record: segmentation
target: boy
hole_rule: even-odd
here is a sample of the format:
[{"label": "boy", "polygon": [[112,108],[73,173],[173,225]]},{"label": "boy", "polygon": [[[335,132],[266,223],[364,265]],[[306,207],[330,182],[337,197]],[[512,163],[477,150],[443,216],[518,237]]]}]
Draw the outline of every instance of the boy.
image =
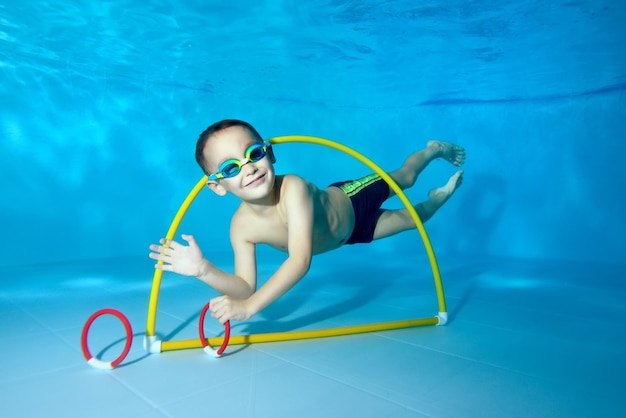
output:
[{"label": "boy", "polygon": [[[273,164],[275,160],[271,145],[247,122],[236,120],[223,120],[212,125],[200,135],[196,148],[196,160],[208,176],[207,186],[220,197],[230,192],[242,201],[231,220],[230,238],[234,253],[234,275],[222,271],[205,258],[193,236],[182,234],[187,245],[161,238],[160,245],[150,244],[150,257],[165,264],[155,264],[155,268],[198,278],[223,295],[210,300],[211,314],[223,324],[229,320],[247,320],[284,294],[307,273],[313,255],[336,249],[344,244],[365,243],[416,227],[407,209],[385,210],[380,207],[393,193],[386,182],[377,175],[371,175],[355,181],[336,183],[323,190],[294,174],[276,175]],[[462,165],[465,158],[464,149],[452,144],[429,140],[425,149],[411,154],[400,168],[389,174],[403,190],[413,185],[421,171],[434,159],[443,158],[457,167]],[[257,290],[256,245],[262,243],[287,252],[288,257],[264,285]],[[415,208],[422,222],[427,221],[448,199],[461,184],[463,171],[457,171],[444,186],[431,190],[427,201],[417,204]]]}]

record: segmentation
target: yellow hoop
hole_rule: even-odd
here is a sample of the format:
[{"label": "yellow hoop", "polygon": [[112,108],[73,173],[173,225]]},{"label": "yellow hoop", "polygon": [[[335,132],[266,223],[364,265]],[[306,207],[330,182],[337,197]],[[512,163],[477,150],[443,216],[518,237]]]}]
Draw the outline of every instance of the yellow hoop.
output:
[{"label": "yellow hoop", "polygon": [[[436,258],[431,244],[422,222],[410,201],[394,180],[376,164],[366,157],[351,148],[330,140],[311,136],[295,136],[274,137],[269,140],[273,144],[277,144],[293,142],[310,143],[322,145],[339,150],[361,161],[384,179],[404,204],[414,221],[423,241],[430,263],[434,278],[438,300],[439,312],[435,317],[361,325],[327,329],[235,336],[230,336],[230,345],[318,338],[397,329],[428,325],[444,325],[447,320],[447,315],[444,291]],[[200,340],[157,341],[155,335],[156,312],[163,271],[155,268],[148,310],[145,349],[152,353],[170,350],[193,348],[202,348]],[[208,177],[203,176],[193,188],[182,204],[175,216],[166,235],[166,240],[172,240],[183,218],[191,204],[205,185]],[[208,340],[210,346],[220,346],[224,337],[216,337]]]}]

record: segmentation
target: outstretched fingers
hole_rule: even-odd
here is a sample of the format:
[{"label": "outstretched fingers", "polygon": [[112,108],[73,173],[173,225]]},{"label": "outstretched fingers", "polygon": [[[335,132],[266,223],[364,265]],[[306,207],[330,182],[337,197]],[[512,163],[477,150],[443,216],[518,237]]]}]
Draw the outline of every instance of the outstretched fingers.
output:
[{"label": "outstretched fingers", "polygon": [[154,265],[155,270],[156,269],[167,271],[172,271],[172,266],[170,263],[170,257],[159,253],[154,253],[154,252],[149,254],[149,257],[159,262]]},{"label": "outstretched fingers", "polygon": [[172,271],[171,262],[171,257],[175,249],[176,245],[180,245],[173,241],[163,238],[158,241],[162,244],[161,245],[151,244],[149,247],[150,250],[149,257],[160,262],[155,265],[155,268],[166,271]]},{"label": "outstretched fingers", "polygon": [[160,270],[169,272],[173,271],[173,269],[172,265],[167,263],[168,262],[163,261],[162,263],[158,263],[154,265],[154,268]]},{"label": "outstretched fingers", "polygon": [[167,238],[163,238],[159,240],[159,241],[164,248],[176,248],[174,247],[181,245],[176,242],[177,241],[166,239]]},{"label": "outstretched fingers", "polygon": [[[197,244],[193,235],[181,234],[181,237],[191,246],[197,246]],[[174,244],[181,245],[177,243],[176,243]]]},{"label": "outstretched fingers", "polygon": [[[154,267],[163,270],[170,271],[187,276],[199,276],[202,272],[202,270],[205,265],[205,260],[200,249],[195,240],[188,240],[189,246],[166,238],[161,238],[158,244],[153,244],[149,246],[151,251],[149,257],[160,262]],[[186,236],[185,240],[191,237]]]}]

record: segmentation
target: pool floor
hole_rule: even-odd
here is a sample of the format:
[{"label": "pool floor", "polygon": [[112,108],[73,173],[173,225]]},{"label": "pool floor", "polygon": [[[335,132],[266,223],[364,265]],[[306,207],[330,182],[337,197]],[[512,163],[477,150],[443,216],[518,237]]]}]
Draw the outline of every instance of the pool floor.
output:
[{"label": "pool floor", "polygon": [[[153,269],[148,258],[144,257],[0,268],[0,339],[2,347],[0,362],[0,417],[187,417],[192,416],[279,417],[560,417],[626,416],[626,399],[621,378],[626,374],[626,305],[625,266],[521,260],[439,258],[450,317],[449,324],[319,339],[229,346],[222,358],[212,358],[197,348],[148,355],[142,348]],[[435,316],[437,305],[432,276],[424,259],[365,266],[362,273],[349,268],[351,253],[317,259],[308,276],[283,298],[249,322],[233,324],[232,334],[305,330]],[[155,332],[162,340],[193,339],[198,335],[198,317],[203,305],[215,294],[196,280],[166,274],[162,282]],[[83,324],[92,313],[106,307],[122,310],[133,326],[133,343],[130,353],[118,368],[106,372],[88,366],[79,346]],[[101,316],[92,325],[88,341],[92,353],[106,361],[116,358],[124,346],[124,327],[113,316]],[[214,319],[206,318],[206,335],[218,335],[224,330]],[[259,270],[270,271],[270,261]]]}]

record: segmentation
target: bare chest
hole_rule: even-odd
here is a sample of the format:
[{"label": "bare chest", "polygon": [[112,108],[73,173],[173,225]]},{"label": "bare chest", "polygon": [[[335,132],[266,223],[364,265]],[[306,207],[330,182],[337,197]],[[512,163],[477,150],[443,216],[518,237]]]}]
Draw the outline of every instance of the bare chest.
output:
[{"label": "bare chest", "polygon": [[277,213],[261,218],[259,217],[250,221],[250,228],[249,233],[250,241],[259,244],[266,244],[279,250],[286,251],[288,247],[288,223]]}]

